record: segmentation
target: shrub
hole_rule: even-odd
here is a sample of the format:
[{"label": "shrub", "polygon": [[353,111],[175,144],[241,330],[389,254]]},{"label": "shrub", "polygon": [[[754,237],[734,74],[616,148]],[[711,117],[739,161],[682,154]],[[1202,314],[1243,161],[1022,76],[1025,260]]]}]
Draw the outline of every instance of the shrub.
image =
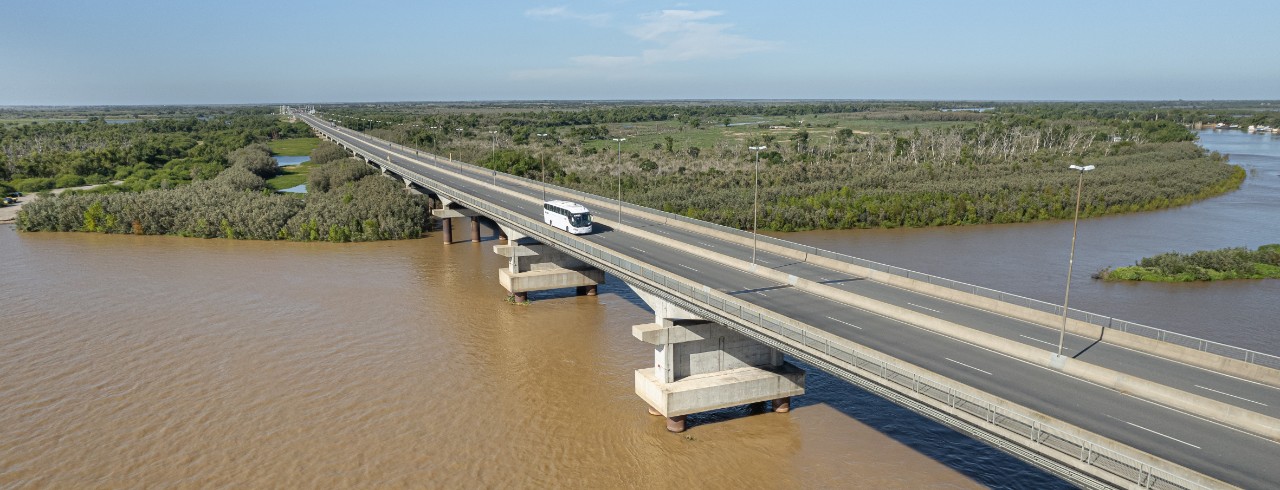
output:
[{"label": "shrub", "polygon": [[76,187],[85,185],[85,180],[82,176],[67,174],[57,176],[55,183],[55,188],[61,188]]}]

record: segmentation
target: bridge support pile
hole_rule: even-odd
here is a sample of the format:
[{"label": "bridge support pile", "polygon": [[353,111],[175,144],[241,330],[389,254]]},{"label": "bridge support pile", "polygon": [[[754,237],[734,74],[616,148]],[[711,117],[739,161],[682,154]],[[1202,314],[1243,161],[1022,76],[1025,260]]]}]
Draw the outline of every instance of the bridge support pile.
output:
[{"label": "bridge support pile", "polygon": [[444,206],[440,209],[436,209],[432,210],[432,215],[440,219],[443,241],[446,245],[453,243],[452,222],[453,218],[469,218],[471,227],[471,242],[476,243],[480,242],[479,214],[472,210],[455,206],[455,205],[444,200]]},{"label": "bridge support pile", "polygon": [[594,268],[575,258],[530,238],[525,237],[508,241],[508,245],[494,245],[494,252],[509,258],[509,267],[499,270],[499,280],[502,286],[510,292],[518,302],[527,301],[527,292],[572,287],[576,287],[578,295],[595,296],[598,285],[604,282],[604,272]]},{"label": "bridge support pile", "polygon": [[722,325],[704,320],[649,294],[637,291],[655,311],[656,323],[632,326],[633,336],[655,346],[655,366],[635,371],[635,391],[650,406],[649,413],[666,417],[668,431],[681,432],[685,430],[686,415],[732,406],[770,402],[774,412],[789,412],[791,397],[802,395],[805,390],[805,371],[785,361],[781,352],[761,344]]}]

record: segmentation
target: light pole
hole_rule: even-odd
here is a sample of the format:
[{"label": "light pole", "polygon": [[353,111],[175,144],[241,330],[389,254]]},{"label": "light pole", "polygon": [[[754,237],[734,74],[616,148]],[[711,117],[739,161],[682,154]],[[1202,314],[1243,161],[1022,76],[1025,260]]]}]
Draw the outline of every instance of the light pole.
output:
[{"label": "light pole", "polygon": [[749,150],[754,150],[756,154],[753,183],[754,192],[753,207],[753,237],[752,260],[752,266],[756,265],[757,236],[758,214],[758,174],[759,152],[768,148],[763,146],[749,146]]},{"label": "light pole", "polygon": [[497,131],[492,130],[488,131],[492,136],[491,158],[491,162],[494,167],[493,170],[493,183],[496,187],[497,169],[498,165],[496,159],[496,137]]},{"label": "light pole", "polygon": [[1084,173],[1094,169],[1095,165],[1080,166],[1071,164],[1068,168],[1079,171],[1079,175],[1076,204],[1073,222],[1073,231],[1069,257],[1068,270],[1064,300],[1062,323],[1057,353],[1053,360],[1057,362],[1064,362],[1062,354],[1066,328],[1068,319],[1068,313],[1069,291],[1073,266],[1076,237]]},{"label": "light pole", "polygon": [[612,140],[618,142],[618,149],[617,153],[618,161],[618,184],[617,191],[618,195],[617,199],[618,205],[618,225],[622,225],[622,211],[621,188],[622,179],[621,158],[620,152],[621,142],[626,141],[626,138],[612,138]]},{"label": "light pole", "polygon": [[[542,192],[542,197],[543,201],[546,201],[546,185],[545,162],[545,147],[541,157],[541,170]],[[546,133],[537,133],[536,135],[541,138],[547,137],[549,135]]]}]

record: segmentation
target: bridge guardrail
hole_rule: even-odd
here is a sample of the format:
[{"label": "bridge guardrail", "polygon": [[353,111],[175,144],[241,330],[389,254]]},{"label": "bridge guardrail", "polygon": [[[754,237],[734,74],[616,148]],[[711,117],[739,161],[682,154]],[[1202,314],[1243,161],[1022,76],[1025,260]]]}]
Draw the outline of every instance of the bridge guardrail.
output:
[{"label": "bridge guardrail", "polygon": [[[1063,306],[1002,291],[877,262],[765,235],[756,235],[759,241],[826,258],[955,290],[1061,316]],[[1280,369],[1280,356],[1243,348],[1082,310],[1071,308],[1068,313],[1069,318],[1104,328],[1111,329],[1274,369]],[[622,208],[661,216],[665,218],[684,222],[751,239],[752,234],[742,230],[630,203],[623,201]],[[583,196],[609,202],[616,206],[619,200],[509,174],[503,174],[503,179],[520,181],[525,185],[543,186],[562,194]],[[475,170],[493,171],[471,164],[453,160],[452,162]],[[389,143],[408,151],[419,151],[396,143]]]},{"label": "bridge guardrail", "polygon": [[[986,423],[1022,437],[1024,445],[1054,451],[1133,483],[1141,488],[1204,489],[1208,487],[1149,464],[1053,425],[1038,421],[1035,417],[966,391],[963,386],[923,374],[917,370],[844,345],[843,339],[788,318],[778,317],[717,290],[713,290],[652,266],[617,255],[575,236],[559,233],[541,221],[535,221],[469,195],[457,192],[445,185],[433,182],[418,182],[425,187],[453,191],[453,199],[469,208],[506,221],[545,237],[555,237],[550,242],[565,246],[595,262],[646,280],[736,319],[743,324],[753,325],[806,348],[815,350],[845,366],[847,370],[875,378],[965,413]],[[381,157],[370,155],[401,172],[402,176],[413,179],[401,166]],[[433,159],[442,170],[452,170],[458,162],[441,163],[441,159]]]}]

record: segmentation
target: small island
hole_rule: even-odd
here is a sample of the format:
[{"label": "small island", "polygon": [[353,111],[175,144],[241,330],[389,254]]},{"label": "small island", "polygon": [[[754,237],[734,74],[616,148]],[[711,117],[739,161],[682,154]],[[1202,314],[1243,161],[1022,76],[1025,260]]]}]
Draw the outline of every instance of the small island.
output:
[{"label": "small island", "polygon": [[1270,244],[1259,247],[1255,252],[1243,247],[1227,248],[1209,251],[1199,251],[1189,254],[1171,252],[1141,259],[1133,266],[1103,269],[1094,274],[1092,278],[1110,281],[1140,281],[1173,282],[1210,281],[1216,280],[1280,278],[1280,244]]}]

